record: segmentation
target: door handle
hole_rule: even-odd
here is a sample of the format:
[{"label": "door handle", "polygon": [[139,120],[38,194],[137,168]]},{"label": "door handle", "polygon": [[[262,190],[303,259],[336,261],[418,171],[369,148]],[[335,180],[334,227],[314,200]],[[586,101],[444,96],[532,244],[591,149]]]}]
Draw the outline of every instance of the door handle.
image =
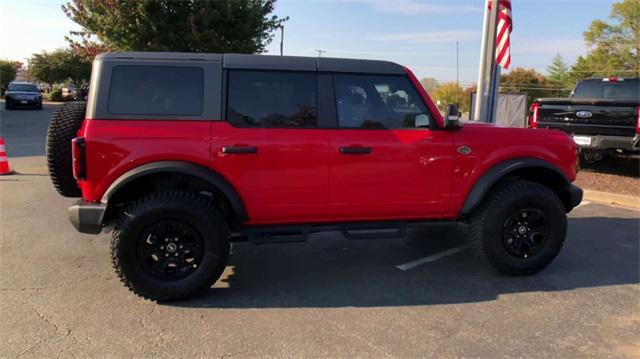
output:
[{"label": "door handle", "polygon": [[233,154],[253,154],[257,153],[258,148],[257,147],[249,146],[224,146],[226,147],[222,147],[222,153]]},{"label": "door handle", "polygon": [[347,147],[339,147],[339,152],[342,154],[370,154],[371,152],[371,148],[369,147],[353,146],[349,146]]}]

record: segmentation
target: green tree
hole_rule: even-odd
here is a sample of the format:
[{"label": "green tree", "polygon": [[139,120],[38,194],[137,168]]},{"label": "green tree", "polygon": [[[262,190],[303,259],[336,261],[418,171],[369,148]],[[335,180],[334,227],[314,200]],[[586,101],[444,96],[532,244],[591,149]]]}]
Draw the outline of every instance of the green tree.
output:
[{"label": "green tree", "polygon": [[465,112],[469,111],[469,99],[465,92],[463,88],[458,85],[454,82],[449,83],[445,83],[439,86],[432,90],[432,96],[434,100],[437,103],[440,110],[444,110],[445,107],[450,104],[457,104],[461,112]]},{"label": "green tree", "polygon": [[263,53],[266,45],[273,39],[273,32],[289,18],[279,18],[272,14],[276,0],[228,0],[206,1],[195,0],[185,1],[157,0],[74,0],[61,7],[67,16],[82,27],[82,31],[72,31],[67,39],[75,49],[83,49],[89,55],[98,48],[102,47],[110,50],[127,51],[159,51]]},{"label": "green tree", "polygon": [[571,67],[569,75],[571,82],[575,84],[581,80],[588,78],[595,77],[596,73],[595,69],[597,65],[595,65],[590,57],[579,56],[576,61]]},{"label": "green tree", "polygon": [[572,86],[573,86],[571,77],[569,75],[569,68],[562,58],[560,54],[557,54],[554,58],[551,64],[546,68],[548,75],[545,79],[554,87],[558,88],[556,95],[561,96],[566,96],[570,91]]},{"label": "green tree", "polygon": [[571,78],[579,80],[591,77],[626,76],[640,76],[640,0],[625,0],[613,4],[609,22],[601,20],[594,20],[584,35],[585,43],[593,48],[586,57],[579,58],[571,71]]},{"label": "green tree", "polygon": [[78,85],[89,80],[91,69],[91,63],[89,59],[76,53],[70,49],[60,49],[50,52],[43,51],[37,54],[33,54],[30,60],[29,75],[38,80],[52,85],[56,82],[63,82],[69,80]]},{"label": "green tree", "polygon": [[15,61],[5,60],[0,60],[0,88],[4,92],[10,82],[16,79],[17,70],[21,67],[21,63]]}]

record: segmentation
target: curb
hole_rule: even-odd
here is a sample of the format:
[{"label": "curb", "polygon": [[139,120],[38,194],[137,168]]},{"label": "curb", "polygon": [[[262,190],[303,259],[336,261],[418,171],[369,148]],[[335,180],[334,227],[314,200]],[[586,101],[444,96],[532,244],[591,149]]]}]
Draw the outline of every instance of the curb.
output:
[{"label": "curb", "polygon": [[594,202],[617,205],[631,208],[640,209],[640,197],[604,192],[589,190],[585,189],[583,199]]}]

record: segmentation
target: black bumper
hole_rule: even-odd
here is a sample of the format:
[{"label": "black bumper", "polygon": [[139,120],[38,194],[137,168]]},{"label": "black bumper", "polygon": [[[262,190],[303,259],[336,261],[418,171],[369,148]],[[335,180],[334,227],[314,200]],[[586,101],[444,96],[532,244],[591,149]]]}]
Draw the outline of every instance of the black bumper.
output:
[{"label": "black bumper", "polygon": [[19,107],[28,108],[37,108],[42,106],[42,101],[38,99],[21,99],[5,98],[6,103],[10,106],[16,108],[21,108]]},{"label": "black bumper", "polygon": [[575,185],[571,184],[569,184],[567,189],[569,194],[569,208],[567,208],[567,212],[569,212],[570,211],[581,203],[583,198],[583,190],[579,187]]},{"label": "black bumper", "polygon": [[100,234],[102,227],[102,222],[106,209],[106,205],[99,203],[95,203],[79,200],[68,209],[69,218],[73,226],[81,233],[94,234]]}]

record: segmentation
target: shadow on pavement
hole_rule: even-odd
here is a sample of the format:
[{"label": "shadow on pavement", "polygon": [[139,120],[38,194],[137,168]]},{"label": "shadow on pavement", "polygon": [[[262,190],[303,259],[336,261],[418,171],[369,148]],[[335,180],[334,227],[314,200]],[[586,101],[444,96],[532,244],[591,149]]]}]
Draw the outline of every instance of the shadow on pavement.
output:
[{"label": "shadow on pavement", "polygon": [[501,274],[474,258],[470,250],[406,271],[397,270],[396,265],[440,252],[464,242],[466,227],[460,226],[416,231],[408,240],[387,240],[347,241],[334,233],[316,237],[305,243],[256,246],[244,243],[236,244],[225,278],[206,294],[187,302],[170,304],[182,307],[241,308],[346,307],[374,307],[470,303],[495,300],[501,294],[541,291],[568,291],[583,288],[631,284],[639,282],[639,236],[638,218],[627,218],[588,217],[570,219],[569,237],[558,257],[550,266],[536,275],[525,277],[509,277]]}]

